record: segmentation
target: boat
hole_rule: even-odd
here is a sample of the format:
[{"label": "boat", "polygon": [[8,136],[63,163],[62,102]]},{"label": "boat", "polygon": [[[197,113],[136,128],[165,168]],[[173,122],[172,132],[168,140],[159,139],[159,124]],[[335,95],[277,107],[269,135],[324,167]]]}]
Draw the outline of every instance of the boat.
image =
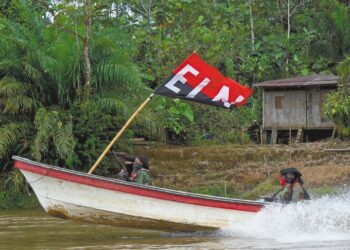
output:
[{"label": "boat", "polygon": [[263,208],[267,203],[263,202],[212,196],[167,189],[148,185],[142,185],[125,181],[94,175],[41,163],[17,156],[13,156],[15,167],[22,172],[35,193],[42,207],[49,215],[61,218],[93,223],[113,225],[125,227],[166,231],[179,231],[183,232],[204,231],[211,231],[247,220]]}]

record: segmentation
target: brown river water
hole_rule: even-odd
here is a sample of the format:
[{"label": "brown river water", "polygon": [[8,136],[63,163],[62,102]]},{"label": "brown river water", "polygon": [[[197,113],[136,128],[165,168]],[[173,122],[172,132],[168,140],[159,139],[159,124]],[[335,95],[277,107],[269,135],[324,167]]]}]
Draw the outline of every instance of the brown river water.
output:
[{"label": "brown river water", "polygon": [[[287,232],[280,234],[279,222],[269,224],[272,229],[266,230],[266,216],[273,212],[272,220],[278,220],[278,214],[281,208],[273,208],[272,211],[263,212],[261,216],[248,224],[242,225],[238,229],[233,227],[209,234],[197,233],[187,234],[181,233],[167,233],[152,231],[137,230],[101,225],[87,224],[50,217],[41,210],[32,210],[0,211],[0,249],[10,250],[15,249],[68,249],[72,250],[85,249],[350,249],[350,237],[349,218],[338,218],[348,221],[342,224],[326,218],[321,223],[333,224],[331,228],[321,230],[310,227],[307,231]],[[340,202],[337,206],[340,212],[349,205],[347,202]],[[340,217],[349,217],[349,212],[343,211]],[[328,216],[320,211],[318,216]],[[334,208],[328,208],[334,212]],[[287,214],[292,212],[286,210]]]}]

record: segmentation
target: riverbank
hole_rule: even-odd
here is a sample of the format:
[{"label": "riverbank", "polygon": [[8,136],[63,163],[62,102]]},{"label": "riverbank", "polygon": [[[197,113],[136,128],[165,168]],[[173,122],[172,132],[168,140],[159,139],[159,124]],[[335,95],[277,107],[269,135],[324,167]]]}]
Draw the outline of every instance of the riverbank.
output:
[{"label": "riverbank", "polygon": [[258,199],[279,189],[277,178],[280,169],[288,167],[297,167],[303,174],[306,188],[315,196],[333,193],[345,188],[350,182],[350,152],[342,151],[329,151],[328,149],[350,148],[350,141],[333,140],[324,142],[296,144],[291,146],[283,145],[220,145],[189,147],[166,146],[152,147],[140,147],[135,150],[135,154],[143,154],[149,156],[154,185],[175,189],[200,193],[248,199]]},{"label": "riverbank", "polygon": [[[247,199],[258,199],[279,190],[277,178],[280,169],[287,167],[296,167],[302,172],[306,187],[314,197],[335,193],[340,190],[348,188],[350,181],[350,152],[342,151],[329,151],[328,149],[350,148],[350,141],[333,141],[313,143],[298,144],[290,146],[284,145],[223,145],[189,146],[156,145],[148,146],[137,146],[134,151],[134,155],[147,155],[150,161],[153,184],[162,187],[198,193]],[[3,184],[0,189],[0,209],[29,208],[40,207],[34,194],[28,195],[27,191],[17,192],[13,189],[6,189]]]}]

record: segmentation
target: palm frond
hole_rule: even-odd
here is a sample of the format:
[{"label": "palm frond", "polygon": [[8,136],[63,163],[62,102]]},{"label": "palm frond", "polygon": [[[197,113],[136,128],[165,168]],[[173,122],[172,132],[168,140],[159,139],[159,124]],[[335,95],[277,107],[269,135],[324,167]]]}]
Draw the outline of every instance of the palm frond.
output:
[{"label": "palm frond", "polygon": [[134,87],[141,86],[141,81],[140,74],[137,68],[134,64],[128,63],[126,58],[120,58],[116,56],[108,59],[100,60],[95,66],[95,85],[101,89],[110,89],[118,87]]},{"label": "palm frond", "polygon": [[15,169],[10,172],[9,176],[5,181],[5,185],[12,184],[16,192],[24,191],[25,190],[29,192],[28,188],[27,183],[24,176],[18,169]]},{"label": "palm frond", "polygon": [[76,143],[75,140],[72,127],[73,127],[71,117],[64,113],[64,112],[57,109],[52,109],[40,108],[37,112],[35,116],[34,124],[37,131],[32,148],[32,155],[36,160],[40,160],[48,153],[50,140],[52,140],[58,154],[61,159],[67,157],[71,154],[73,154]]},{"label": "palm frond", "polygon": [[138,68],[132,61],[132,46],[129,39],[125,39],[121,33],[115,30],[105,30],[97,33],[94,39],[93,43],[91,56],[94,70],[94,83],[96,87],[102,90],[118,89],[130,87],[133,88],[142,88],[141,76]]},{"label": "palm frond", "polygon": [[[1,52],[1,47],[0,49],[0,70],[4,72],[9,72],[12,70],[17,71],[15,72],[20,71],[21,67],[21,61],[17,58],[12,58],[5,52]],[[6,58],[5,56],[6,53]]]},{"label": "palm frond", "polygon": [[7,156],[7,155],[10,151],[11,147],[15,146],[21,140],[26,136],[30,129],[30,127],[28,123],[9,123],[0,127],[0,158],[2,159]]},{"label": "palm frond", "polygon": [[43,75],[42,74],[39,69],[38,69],[32,65],[33,64],[27,62],[23,62],[23,65],[24,71],[27,77],[34,81],[37,81],[41,79]]},{"label": "palm frond", "polygon": [[18,96],[8,98],[3,100],[4,110],[3,112],[9,114],[30,113],[37,110],[40,105],[41,105],[40,102],[33,98],[27,96],[21,95],[16,95]]},{"label": "palm frond", "polygon": [[101,97],[94,99],[88,103],[87,108],[88,111],[93,112],[98,112],[107,113],[113,115],[118,115],[127,116],[130,112],[129,108],[126,103],[116,98],[108,97]]},{"label": "palm frond", "polygon": [[7,97],[14,97],[17,95],[23,95],[28,89],[28,87],[24,84],[20,82],[19,82],[13,77],[5,77],[0,80],[0,96]]},{"label": "palm frond", "polygon": [[64,124],[60,123],[53,135],[53,141],[60,158],[63,159],[69,157],[73,152],[74,154],[74,150],[76,143],[76,142],[73,135],[73,125],[71,120]]},{"label": "palm frond", "polygon": [[59,121],[59,115],[58,111],[54,110],[51,111],[45,108],[40,108],[35,115],[34,124],[37,131],[32,148],[32,155],[36,160],[40,161],[43,155],[45,155],[48,153],[49,143],[49,138],[54,132],[56,128]]},{"label": "palm frond", "polygon": [[31,147],[32,155],[33,158],[38,161],[41,161],[42,157],[43,156],[47,154],[49,149],[49,137],[36,135],[36,136],[34,139],[34,141]]},{"label": "palm frond", "polygon": [[57,124],[60,122],[59,115],[59,111],[54,109],[52,110],[47,109],[43,107],[38,110],[35,115],[34,123],[35,127],[38,131],[38,133],[44,136],[45,135],[49,135],[53,133],[56,128]]},{"label": "palm frond", "polygon": [[[82,74],[83,76],[82,67],[82,49],[71,34],[61,33],[57,36],[56,32],[49,31],[46,36],[48,41],[50,42],[45,48],[45,50],[38,54],[39,61],[42,69],[49,76],[50,80],[51,88],[56,89],[57,96],[60,104],[65,104],[73,102],[72,100],[76,93],[82,86]],[[43,87],[47,86],[47,82],[43,82]]]}]

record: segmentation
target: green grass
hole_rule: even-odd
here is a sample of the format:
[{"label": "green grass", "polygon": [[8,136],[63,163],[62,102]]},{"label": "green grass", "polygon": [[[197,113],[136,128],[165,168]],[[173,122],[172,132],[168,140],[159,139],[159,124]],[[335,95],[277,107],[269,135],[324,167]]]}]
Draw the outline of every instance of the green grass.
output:
[{"label": "green grass", "polygon": [[225,193],[225,189],[224,184],[220,185],[217,184],[215,185],[196,187],[190,190],[191,192],[216,196],[238,198],[253,200],[266,196],[275,192],[279,190],[279,186],[277,186],[274,182],[269,179],[267,179],[267,180],[259,184],[251,190],[245,192],[241,192],[235,188],[232,184],[226,186],[226,195]]},{"label": "green grass", "polygon": [[278,191],[280,188],[275,182],[273,179],[267,179],[263,182],[262,182],[252,189],[243,193],[240,197],[240,198],[245,199],[256,200],[254,199],[262,198],[266,196],[269,196]]}]

